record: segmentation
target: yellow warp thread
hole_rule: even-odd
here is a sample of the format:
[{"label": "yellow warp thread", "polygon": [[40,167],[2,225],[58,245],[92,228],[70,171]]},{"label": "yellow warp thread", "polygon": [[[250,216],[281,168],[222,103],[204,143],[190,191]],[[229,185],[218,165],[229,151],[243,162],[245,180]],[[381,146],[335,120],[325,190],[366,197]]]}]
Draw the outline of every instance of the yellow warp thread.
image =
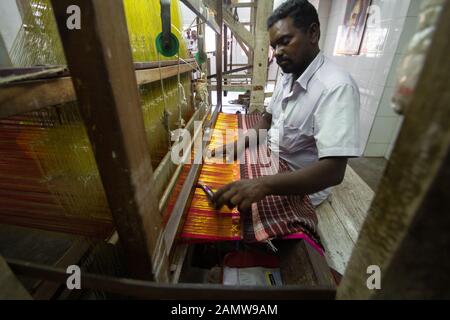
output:
[{"label": "yellow warp thread", "polygon": [[[13,144],[0,139],[0,151],[5,147],[27,151],[18,155],[34,158],[38,171],[40,191],[46,190],[63,209],[64,214],[92,218],[106,218],[110,217],[106,198],[88,136],[79,112],[77,102],[73,102],[56,107],[52,107],[28,114],[26,124],[22,118],[10,119],[6,122],[0,121],[0,131],[9,129],[12,123],[19,134]],[[43,65],[66,64],[63,50],[50,2],[49,0],[30,0],[22,26],[15,40],[10,54],[14,66],[19,67]],[[160,5],[158,0],[124,0],[124,5],[133,57],[134,62],[156,61],[158,56],[155,47],[155,38],[161,31]],[[163,123],[164,105],[160,83],[156,82],[140,86],[139,90],[141,99],[145,130],[151,154],[153,169],[157,167],[169,149],[167,138],[168,133]],[[178,85],[177,76],[163,81],[166,94],[167,110],[169,114],[169,127],[172,131],[178,127]],[[180,41],[180,57],[187,58],[185,44],[179,30],[183,30],[178,0],[172,0],[171,8],[173,31]],[[17,168],[12,178],[7,165],[0,167],[0,185],[10,185],[9,181],[13,178],[26,182],[28,171],[20,169],[21,161],[16,161]],[[191,96],[190,74],[182,74],[180,79],[187,97]],[[189,120],[194,112],[192,104],[188,103],[181,108],[183,119]],[[24,194],[30,189],[24,188]],[[37,208],[33,203],[33,211]]]}]

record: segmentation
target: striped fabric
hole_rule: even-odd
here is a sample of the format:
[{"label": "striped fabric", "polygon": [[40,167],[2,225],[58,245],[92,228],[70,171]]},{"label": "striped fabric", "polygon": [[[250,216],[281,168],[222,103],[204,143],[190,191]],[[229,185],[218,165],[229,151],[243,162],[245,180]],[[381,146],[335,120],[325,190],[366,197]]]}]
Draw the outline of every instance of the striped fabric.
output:
[{"label": "striped fabric", "polygon": [[[320,250],[321,249],[320,240],[317,231],[318,220],[315,211],[308,196],[276,196],[272,195],[266,197],[261,201],[252,205],[252,212],[251,216],[244,217],[244,238],[249,241],[263,241],[275,238],[304,239]],[[245,163],[241,165],[241,175],[243,179],[253,179],[264,176],[287,172],[291,171],[284,160],[273,157],[269,150],[263,143],[257,148],[250,148],[246,150],[245,159]],[[254,126],[259,120],[261,116],[258,114],[254,115],[243,115],[239,116],[239,126],[245,131]],[[278,168],[274,164],[278,162]]]},{"label": "striped fabric", "polygon": [[[275,238],[292,239],[302,239],[308,242],[322,254],[323,250],[317,231],[317,218],[313,207],[308,197],[294,196],[269,196],[252,206],[252,214],[240,215],[236,208],[232,210],[225,207],[217,211],[209,204],[204,193],[201,189],[196,188],[191,205],[185,217],[183,229],[180,235],[180,240],[188,243],[223,241],[234,241],[243,240],[249,242],[263,241]],[[250,179],[289,171],[287,163],[280,159],[278,171],[272,167],[269,161],[272,157],[264,145],[255,150],[247,150],[245,163],[239,165],[236,161],[232,164],[204,164],[198,181],[207,185],[216,190],[231,182],[241,179]],[[214,148],[218,146],[217,136],[225,133],[225,129],[235,129],[239,128],[245,130],[254,126],[260,120],[260,115],[230,115],[220,114],[217,122],[215,135],[209,147]],[[169,203],[165,217],[167,221],[179,192],[174,192]],[[259,152],[260,161],[253,165],[249,164],[251,159],[256,159]],[[180,190],[185,179],[181,178],[175,190]]]}]

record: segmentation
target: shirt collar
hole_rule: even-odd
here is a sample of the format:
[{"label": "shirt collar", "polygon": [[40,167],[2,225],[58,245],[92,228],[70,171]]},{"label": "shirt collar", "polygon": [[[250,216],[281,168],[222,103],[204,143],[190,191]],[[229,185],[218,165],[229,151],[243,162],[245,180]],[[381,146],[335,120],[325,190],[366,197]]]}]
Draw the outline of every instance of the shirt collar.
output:
[{"label": "shirt collar", "polygon": [[[307,90],[307,87],[309,82],[314,75],[320,68],[323,64],[324,60],[324,56],[322,52],[319,52],[318,54],[303,73],[296,81],[304,90]],[[285,86],[290,84],[292,79],[292,74],[285,74],[284,77],[283,85]]]}]

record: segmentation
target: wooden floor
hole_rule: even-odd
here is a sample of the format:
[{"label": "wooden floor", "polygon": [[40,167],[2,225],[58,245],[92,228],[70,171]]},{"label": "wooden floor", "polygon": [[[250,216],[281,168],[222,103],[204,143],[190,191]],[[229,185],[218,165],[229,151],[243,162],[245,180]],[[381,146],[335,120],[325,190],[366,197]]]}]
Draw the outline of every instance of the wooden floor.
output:
[{"label": "wooden floor", "polygon": [[329,265],[342,274],[344,273],[360,230],[374,195],[372,190],[355,172],[352,168],[348,166],[344,182],[339,186],[334,188],[330,198],[318,207],[317,211],[319,222],[319,231],[326,250],[326,257]]}]

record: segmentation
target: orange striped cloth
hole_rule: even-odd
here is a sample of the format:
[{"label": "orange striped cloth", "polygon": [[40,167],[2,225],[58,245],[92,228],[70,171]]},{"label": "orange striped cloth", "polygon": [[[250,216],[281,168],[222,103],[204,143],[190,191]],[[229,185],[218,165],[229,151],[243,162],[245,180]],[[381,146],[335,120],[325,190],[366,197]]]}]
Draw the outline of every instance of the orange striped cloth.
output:
[{"label": "orange striped cloth", "polygon": [[[184,222],[180,237],[180,241],[195,242],[226,241],[242,240],[242,232],[240,215],[237,209],[229,210],[226,206],[219,211],[215,210],[209,203],[206,195],[203,190],[196,188],[193,197],[190,207],[184,217]],[[208,186],[215,191],[228,184],[234,181],[240,180],[240,170],[239,165],[235,162],[228,164],[217,164],[205,162],[202,167],[198,182]],[[212,137],[208,147],[211,150],[222,145],[227,129],[234,131],[238,128],[238,120],[236,115],[219,113],[216,125],[212,133]],[[186,164],[180,177],[170,200],[163,219],[167,222],[183,184],[191,166]],[[237,140],[237,132],[229,132],[235,134],[230,137]]]},{"label": "orange striped cloth", "polygon": [[[298,196],[290,197],[269,196],[252,207],[252,214],[242,218],[236,208],[230,211],[226,206],[217,212],[209,202],[203,190],[196,188],[191,205],[186,215],[184,225],[180,237],[184,242],[234,241],[242,240],[251,241],[262,241],[274,238],[295,239],[304,239],[315,247],[321,253],[322,249],[319,237],[316,232],[317,218],[313,207],[310,202],[308,197],[302,197]],[[241,164],[234,162],[230,164],[216,164],[208,163],[204,164],[198,182],[207,185],[215,191],[228,184],[242,178],[246,179],[259,177],[263,171],[267,171],[262,164]],[[213,149],[223,144],[227,129],[235,130],[239,127],[244,130],[250,128],[259,120],[259,116],[220,114],[208,149]],[[289,170],[286,163],[280,160],[280,173]],[[246,155],[246,161],[249,161],[249,149]],[[233,139],[237,139],[236,133]],[[279,172],[271,172],[275,174]]]}]

